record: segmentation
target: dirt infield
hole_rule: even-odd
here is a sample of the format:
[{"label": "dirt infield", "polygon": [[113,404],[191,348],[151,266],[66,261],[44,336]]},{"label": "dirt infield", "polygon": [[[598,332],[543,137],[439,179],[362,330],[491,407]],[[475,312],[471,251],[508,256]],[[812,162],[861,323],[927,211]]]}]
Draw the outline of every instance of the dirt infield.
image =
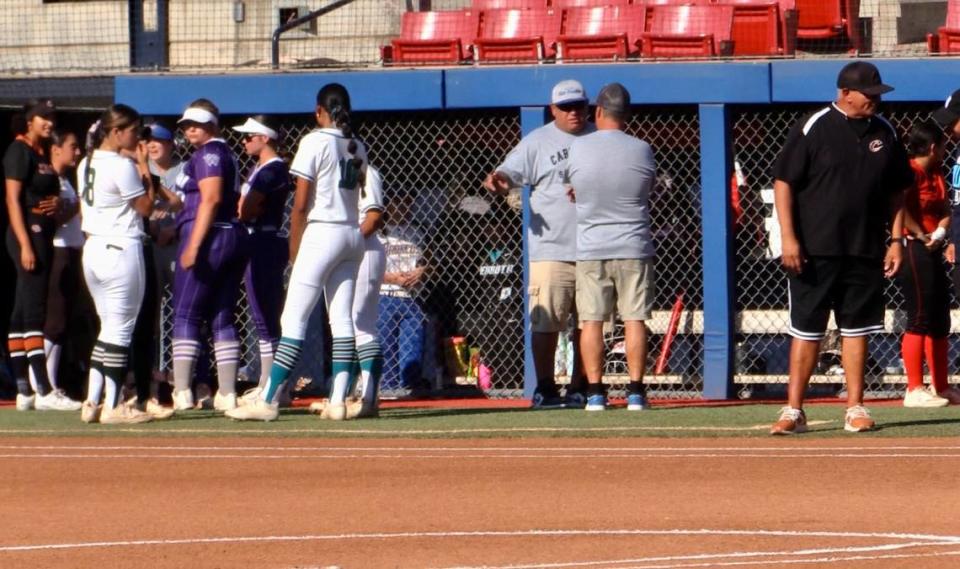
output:
[{"label": "dirt infield", "polygon": [[380,567],[649,568],[802,566],[806,567],[943,568],[960,566],[960,497],[952,491],[960,464],[960,444],[957,440],[874,440],[852,437],[844,440],[760,439],[537,439],[432,441],[416,440],[156,439],[0,438],[2,533],[0,567],[153,567],[376,568]]}]

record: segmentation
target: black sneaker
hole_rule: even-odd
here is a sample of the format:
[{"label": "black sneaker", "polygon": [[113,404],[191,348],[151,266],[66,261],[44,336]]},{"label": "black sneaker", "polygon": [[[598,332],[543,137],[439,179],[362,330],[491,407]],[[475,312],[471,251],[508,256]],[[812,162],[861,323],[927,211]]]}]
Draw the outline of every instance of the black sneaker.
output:
[{"label": "black sneaker", "polygon": [[586,405],[586,395],[579,392],[570,392],[565,395],[564,400],[564,404],[565,408],[578,409],[583,409]]},{"label": "black sneaker", "polygon": [[544,395],[536,391],[532,399],[531,409],[538,409],[542,410],[551,409],[559,409],[564,407],[564,400],[557,394]]}]

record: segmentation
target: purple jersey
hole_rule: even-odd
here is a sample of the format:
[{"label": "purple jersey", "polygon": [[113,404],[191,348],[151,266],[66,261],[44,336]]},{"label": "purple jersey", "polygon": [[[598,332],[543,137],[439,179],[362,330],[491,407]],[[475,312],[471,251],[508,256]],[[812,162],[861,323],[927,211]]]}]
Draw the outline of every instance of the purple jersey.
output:
[{"label": "purple jersey", "polygon": [[287,165],[279,158],[275,158],[262,166],[258,166],[252,171],[242,189],[244,196],[249,191],[254,191],[264,196],[263,213],[255,220],[246,224],[250,227],[261,228],[269,227],[278,230],[282,225],[288,195],[291,189],[291,181]]},{"label": "purple jersey", "polygon": [[177,180],[177,189],[183,194],[184,207],[177,215],[178,227],[195,220],[201,199],[199,184],[201,180],[212,177],[221,177],[223,181],[221,200],[214,217],[214,222],[227,223],[236,221],[239,196],[237,160],[223,139],[212,139],[196,150],[187,162]]}]

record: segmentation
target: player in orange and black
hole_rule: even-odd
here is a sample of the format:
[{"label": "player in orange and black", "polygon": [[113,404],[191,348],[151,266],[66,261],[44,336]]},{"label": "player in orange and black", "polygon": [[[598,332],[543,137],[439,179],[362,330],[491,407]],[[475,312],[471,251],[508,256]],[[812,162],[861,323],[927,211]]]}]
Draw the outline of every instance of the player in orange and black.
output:
[{"label": "player in orange and black", "polygon": [[[68,399],[63,392],[52,388],[47,373],[43,331],[46,313],[47,297],[57,223],[56,215],[59,209],[60,180],[49,159],[47,145],[53,133],[55,109],[50,100],[34,100],[25,105],[22,113],[14,117],[12,128],[17,138],[8,148],[3,159],[9,227],[6,236],[6,248],[17,269],[17,280],[8,336],[8,343],[11,366],[18,387],[17,410],[79,410],[79,403]],[[36,397],[30,385],[28,367],[36,377]]]}]

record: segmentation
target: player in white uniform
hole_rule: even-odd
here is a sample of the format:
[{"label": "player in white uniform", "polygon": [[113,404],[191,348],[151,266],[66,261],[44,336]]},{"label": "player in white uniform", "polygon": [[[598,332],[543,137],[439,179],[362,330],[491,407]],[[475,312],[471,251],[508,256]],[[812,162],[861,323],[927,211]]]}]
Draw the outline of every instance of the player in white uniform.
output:
[{"label": "player in white uniform", "polygon": [[[105,383],[105,398],[99,421],[105,424],[128,424],[150,421],[151,415],[121,403],[121,388],[127,371],[131,341],[145,287],[145,273],[142,239],[144,235],[142,217],[151,215],[154,200],[145,148],[139,144],[140,116],[134,109],[120,104],[109,107],[103,114],[93,134],[92,152],[78,166],[78,179],[81,190],[82,229],[88,236],[83,253],[83,274],[100,320],[100,332],[92,353],[87,399],[84,403],[81,417],[86,423],[97,420],[97,406]],[[123,150],[136,152],[137,162],[121,155]]]},{"label": "player in white uniform", "polygon": [[319,128],[308,134],[301,142],[290,170],[297,178],[294,205],[291,212],[290,255],[293,265],[281,322],[281,336],[266,389],[255,403],[227,411],[227,417],[243,420],[275,420],[278,416],[277,393],[299,360],[309,318],[321,293],[325,293],[333,339],[332,362],[333,382],[326,417],[336,420],[346,419],[345,398],[353,367],[354,352],[356,348],[352,310],[357,272],[363,255],[363,238],[360,232],[358,195],[364,180],[367,164],[365,148],[354,137],[350,121],[350,101],[348,91],[340,84],[326,84],[317,94],[316,118]]},{"label": "player in white uniform", "polygon": [[[368,165],[364,188],[360,200],[360,229],[364,239],[364,254],[358,270],[352,309],[359,373],[359,382],[356,389],[360,394],[359,401],[349,401],[347,408],[347,418],[372,417],[377,415],[377,397],[383,365],[383,356],[377,333],[377,322],[379,311],[379,294],[386,270],[386,254],[383,244],[377,234],[383,223],[384,206],[381,175],[377,169]],[[327,400],[312,403],[310,409],[325,417],[329,412],[323,413],[327,407]]]}]

